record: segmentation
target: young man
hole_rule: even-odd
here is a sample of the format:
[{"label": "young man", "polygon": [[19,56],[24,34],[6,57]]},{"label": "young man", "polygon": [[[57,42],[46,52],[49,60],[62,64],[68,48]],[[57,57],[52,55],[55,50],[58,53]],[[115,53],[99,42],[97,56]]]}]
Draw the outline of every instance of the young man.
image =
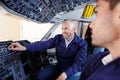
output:
[{"label": "young man", "polygon": [[[33,52],[40,51],[55,47],[56,49],[56,54],[58,62],[58,64],[53,66],[51,66],[39,71],[38,76],[37,75],[38,80],[66,80],[66,79],[70,80],[72,76],[77,76],[75,75],[80,75],[80,73],[77,73],[81,71],[84,65],[86,60],[87,50],[87,43],[82,39],[78,36],[76,35],[75,30],[75,25],[76,27],[75,21],[67,20],[65,20],[62,24],[62,35],[60,34],[61,35],[56,35],[55,37],[50,39],[46,41],[42,41],[34,43],[31,44],[26,46],[26,47],[23,46],[18,43],[13,43],[7,48],[10,50],[25,51],[25,50]],[[77,78],[77,80],[79,79],[79,76]],[[76,80],[76,78],[74,79]],[[73,78],[72,80],[74,80]]]},{"label": "young man", "polygon": [[96,17],[94,21],[92,22],[90,26],[92,34],[91,36],[92,38],[92,44],[95,45],[108,49],[108,51],[102,53],[95,56],[92,60],[87,63],[81,75],[80,80],[120,80],[120,0],[97,0],[97,4],[95,10]]}]

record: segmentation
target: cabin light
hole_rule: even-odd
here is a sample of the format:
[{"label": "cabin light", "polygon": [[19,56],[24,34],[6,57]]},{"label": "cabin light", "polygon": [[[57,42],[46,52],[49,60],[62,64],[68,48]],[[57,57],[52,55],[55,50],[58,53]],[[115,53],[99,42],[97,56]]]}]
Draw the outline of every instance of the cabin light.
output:
[{"label": "cabin light", "polygon": [[41,13],[42,9],[42,8],[40,7],[38,8]]},{"label": "cabin light", "polygon": [[64,12],[60,12],[59,14],[64,14]]},{"label": "cabin light", "polygon": [[88,18],[92,17],[92,16],[94,12],[95,5],[86,5],[83,12],[82,17],[83,18]]}]

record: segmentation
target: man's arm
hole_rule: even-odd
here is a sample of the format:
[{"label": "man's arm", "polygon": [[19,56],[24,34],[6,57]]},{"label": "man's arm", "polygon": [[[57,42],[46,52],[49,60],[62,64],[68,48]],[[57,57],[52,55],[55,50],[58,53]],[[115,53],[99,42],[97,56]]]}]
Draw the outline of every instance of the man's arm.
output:
[{"label": "man's arm", "polygon": [[57,40],[58,36],[53,37],[55,38],[51,38],[48,40],[44,41],[40,41],[30,44],[26,46],[26,50],[31,52],[42,51],[55,47],[56,43],[56,38]]}]

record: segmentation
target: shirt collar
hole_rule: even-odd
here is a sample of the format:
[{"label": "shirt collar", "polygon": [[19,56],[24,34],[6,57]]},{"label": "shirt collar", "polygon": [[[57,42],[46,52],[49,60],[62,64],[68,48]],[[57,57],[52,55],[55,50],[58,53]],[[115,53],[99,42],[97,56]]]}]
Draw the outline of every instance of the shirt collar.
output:
[{"label": "shirt collar", "polygon": [[74,38],[70,40],[69,41],[65,39],[66,45],[67,48],[68,46],[72,41]]},{"label": "shirt collar", "polygon": [[112,56],[113,55],[110,54],[106,55],[106,56],[102,58],[102,62],[105,66],[106,65],[111,62],[113,61]]}]

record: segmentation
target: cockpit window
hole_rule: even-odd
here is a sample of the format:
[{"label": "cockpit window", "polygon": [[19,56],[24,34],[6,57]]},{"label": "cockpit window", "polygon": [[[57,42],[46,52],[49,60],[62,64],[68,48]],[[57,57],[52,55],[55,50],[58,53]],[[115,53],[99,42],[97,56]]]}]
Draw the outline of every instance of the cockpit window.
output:
[{"label": "cockpit window", "polygon": [[20,37],[22,40],[26,39],[32,42],[36,41],[40,41],[49,30],[53,25],[52,23],[43,23],[39,24],[34,22],[25,21],[21,21],[21,33]]}]

